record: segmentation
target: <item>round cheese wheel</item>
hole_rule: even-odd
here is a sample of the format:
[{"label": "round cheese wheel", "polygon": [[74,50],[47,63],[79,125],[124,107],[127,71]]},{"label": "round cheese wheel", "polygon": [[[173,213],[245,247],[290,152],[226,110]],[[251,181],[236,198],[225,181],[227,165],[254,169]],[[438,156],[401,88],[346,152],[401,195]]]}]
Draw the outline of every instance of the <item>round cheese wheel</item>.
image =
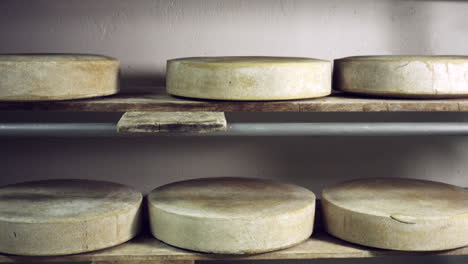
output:
[{"label": "round cheese wheel", "polygon": [[378,248],[411,251],[427,251],[451,249],[468,245],[468,190],[447,184],[421,180],[390,178],[374,178],[349,181],[324,189],[322,195],[323,216],[326,229],[330,234],[347,241]]},{"label": "round cheese wheel", "polygon": [[114,94],[118,92],[118,80],[119,64],[118,60],[108,57],[93,55],[65,55],[53,54],[49,55],[43,54],[29,55],[0,55],[0,101],[35,101],[54,100],[75,99],[109,95]]},{"label": "round cheese wheel", "polygon": [[366,56],[362,57],[352,57],[335,60],[334,68],[334,83],[335,89],[347,92],[367,95],[410,98],[442,98],[461,97],[468,96],[468,57],[456,56]]},{"label": "round cheese wheel", "polygon": [[0,187],[0,252],[9,254],[38,256],[55,255],[62,255],[86,252],[106,248],[120,244],[134,237],[140,229],[140,207],[143,195],[129,187],[114,183],[96,181],[76,180],[50,180],[46,181],[30,182]]},{"label": "round cheese wheel", "polygon": [[177,247],[198,251],[229,254],[240,254],[265,252],[290,247],[307,239],[312,233],[315,209],[315,197],[312,192],[304,188],[293,185],[258,179],[236,178],[205,178],[178,182],[160,187],[151,192],[148,197],[151,228],[153,235],[164,242]]},{"label": "round cheese wheel", "polygon": [[328,96],[331,92],[331,62],[327,61],[305,58],[267,57],[202,57],[198,58],[186,58],[169,60],[167,67],[167,76],[166,80],[168,93],[173,95],[186,97],[222,100],[281,100],[310,98]]}]

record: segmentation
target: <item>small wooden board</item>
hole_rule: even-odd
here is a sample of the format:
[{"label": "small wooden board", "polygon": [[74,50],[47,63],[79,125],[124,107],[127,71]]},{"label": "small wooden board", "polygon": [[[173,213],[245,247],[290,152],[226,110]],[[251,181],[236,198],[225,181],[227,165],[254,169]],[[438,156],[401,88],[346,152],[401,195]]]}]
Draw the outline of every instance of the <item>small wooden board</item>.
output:
[{"label": "small wooden board", "polygon": [[218,131],[225,131],[227,124],[224,113],[220,112],[126,112],[117,124],[117,131],[123,133],[144,133],[179,132],[202,133]]}]

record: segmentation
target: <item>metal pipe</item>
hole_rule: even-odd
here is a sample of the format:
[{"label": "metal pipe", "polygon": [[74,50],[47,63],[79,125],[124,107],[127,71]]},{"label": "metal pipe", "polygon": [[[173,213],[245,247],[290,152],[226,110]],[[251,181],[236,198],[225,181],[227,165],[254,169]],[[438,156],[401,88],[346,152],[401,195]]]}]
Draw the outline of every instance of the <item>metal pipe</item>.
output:
[{"label": "metal pipe", "polygon": [[201,134],[185,133],[125,133],[121,134],[116,132],[116,124],[110,123],[6,123],[0,124],[0,136],[21,137],[39,137],[43,136],[62,137],[100,137],[123,136],[236,136],[411,136],[415,135],[428,136],[461,136],[468,135],[468,123],[450,122],[414,123],[404,122],[406,123],[387,122],[385,123],[236,123],[228,124],[228,131]]},{"label": "metal pipe", "polygon": [[391,122],[389,123],[268,123],[244,124],[246,123],[233,124],[226,133],[238,136],[278,136],[282,135],[295,136],[392,136],[431,135],[435,136],[446,135],[468,135],[468,123],[399,123]]},{"label": "metal pipe", "polygon": [[77,137],[100,137],[115,136],[119,134],[116,131],[116,124],[110,123],[0,123],[0,137]]}]

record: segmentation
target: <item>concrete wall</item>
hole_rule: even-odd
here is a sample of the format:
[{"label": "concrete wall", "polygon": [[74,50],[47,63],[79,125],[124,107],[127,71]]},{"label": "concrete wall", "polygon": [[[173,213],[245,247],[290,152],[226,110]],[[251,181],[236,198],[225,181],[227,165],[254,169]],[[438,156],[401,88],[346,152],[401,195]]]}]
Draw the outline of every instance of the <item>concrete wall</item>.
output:
[{"label": "concrete wall", "polygon": [[[126,92],[135,91],[140,86],[156,89],[164,84],[165,61],[169,58],[191,56],[245,55],[304,56],[326,59],[365,54],[468,54],[468,1],[340,0],[185,0],[97,0],[38,0],[34,1],[4,0],[0,2],[0,53],[27,52],[65,52],[98,53],[114,56],[122,60],[122,75]],[[279,179],[303,185],[318,193],[323,186],[348,178],[383,176],[432,179],[468,187],[468,139],[460,137],[415,137],[355,138],[336,137],[218,138],[170,138],[93,139],[73,138],[0,139],[2,150],[0,157],[0,185],[27,180],[53,178],[86,178],[112,180],[132,185],[146,192],[155,187],[175,180],[199,177],[226,176],[247,176]],[[232,113],[227,117],[231,120],[244,120],[373,121],[466,121],[466,115],[451,113],[401,114],[352,114],[348,113],[322,114],[254,114]],[[0,122],[16,120],[116,120],[120,116],[114,114],[8,113],[2,112]],[[431,260],[438,263],[448,263],[456,260],[446,258]]]}]

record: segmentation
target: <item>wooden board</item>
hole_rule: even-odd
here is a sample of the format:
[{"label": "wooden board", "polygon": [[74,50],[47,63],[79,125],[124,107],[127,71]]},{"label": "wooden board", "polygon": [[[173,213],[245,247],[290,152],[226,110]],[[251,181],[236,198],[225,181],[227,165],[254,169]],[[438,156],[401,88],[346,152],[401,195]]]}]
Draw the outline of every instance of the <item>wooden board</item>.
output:
[{"label": "wooden board", "polygon": [[116,247],[90,253],[66,256],[48,257],[26,257],[6,255],[0,255],[0,263],[11,263],[20,262],[24,263],[55,262],[84,262],[88,261],[99,262],[125,262],[123,263],[154,261],[156,264],[158,261],[207,260],[235,260],[288,259],[311,259],[334,258],[367,258],[387,256],[412,256],[457,255],[468,255],[468,247],[448,251],[432,252],[411,252],[384,250],[355,245],[339,240],[321,232],[317,232],[308,240],[294,247],[288,249],[261,254],[251,255],[228,255],[206,254],[175,248],[165,244],[147,235],[142,236],[124,244]]},{"label": "wooden board", "polygon": [[173,132],[177,133],[182,132],[199,133],[203,133],[219,131],[226,131],[227,123],[224,113],[220,112],[126,112],[117,124],[117,131],[121,133],[150,133]]},{"label": "wooden board", "polygon": [[162,92],[156,93],[124,94],[99,98],[52,102],[0,102],[0,111],[22,110],[27,111],[76,111],[109,112],[152,111],[191,111],[236,112],[393,112],[406,111],[429,112],[468,112],[468,99],[424,100],[404,100],[354,97],[338,94],[328,97],[315,99],[267,102],[250,102],[206,101],[174,97]]}]

